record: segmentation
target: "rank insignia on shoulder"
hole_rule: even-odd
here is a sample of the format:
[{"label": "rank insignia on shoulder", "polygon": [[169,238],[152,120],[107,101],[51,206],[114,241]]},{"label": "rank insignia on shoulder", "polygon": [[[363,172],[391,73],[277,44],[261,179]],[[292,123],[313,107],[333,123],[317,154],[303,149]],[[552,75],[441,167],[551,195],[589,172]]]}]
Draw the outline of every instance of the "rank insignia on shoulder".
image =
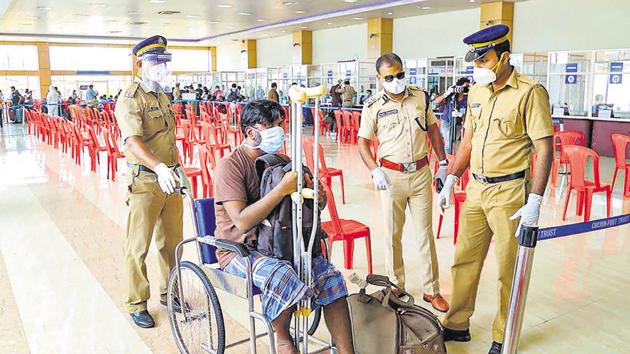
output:
[{"label": "rank insignia on shoulder", "polygon": [[135,82],[133,83],[132,83],[126,91],[125,93],[125,97],[132,98],[133,98],[139,86],[139,83]]}]

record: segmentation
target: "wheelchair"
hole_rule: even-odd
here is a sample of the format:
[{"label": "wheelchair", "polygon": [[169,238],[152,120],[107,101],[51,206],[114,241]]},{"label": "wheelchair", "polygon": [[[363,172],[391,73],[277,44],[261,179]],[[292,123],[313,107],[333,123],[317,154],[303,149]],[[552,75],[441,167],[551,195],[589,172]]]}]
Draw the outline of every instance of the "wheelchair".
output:
[{"label": "wheelchair", "polygon": [[[184,240],[178,244],[175,251],[176,255],[183,255],[183,247],[187,244],[194,243],[197,247],[199,264],[189,261],[180,261],[180,257],[176,257],[176,265],[170,275],[167,293],[167,303],[169,323],[177,346],[181,353],[204,353],[223,354],[226,349],[249,342],[250,353],[256,354],[256,339],[263,337],[268,337],[269,354],[276,354],[275,334],[271,324],[262,313],[255,310],[254,298],[262,292],[253,284],[252,265],[248,257],[249,252],[245,245],[213,237],[215,226],[214,202],[212,198],[194,200],[185,188],[178,189],[190,203],[195,236]],[[332,339],[327,342],[313,337],[320,321],[322,309],[311,312],[310,300],[304,300],[299,303],[295,312],[292,330],[294,341],[302,353],[309,353],[309,343],[314,343],[316,348],[312,353],[317,353],[329,350],[336,352]],[[222,308],[215,288],[247,301],[248,308],[249,337],[226,344],[226,335]],[[219,268],[216,253],[217,248],[226,249],[245,259],[247,271],[245,279],[226,272]],[[303,242],[294,242],[294,248],[296,270],[305,284],[312,286],[310,263],[311,242],[310,246],[305,246]],[[308,97],[325,93],[324,86],[306,93],[299,92],[302,98],[295,99],[293,118],[292,127],[301,126],[301,103]],[[294,220],[301,220],[301,204],[303,192],[308,194],[306,189],[302,190],[300,172],[298,172],[298,192],[291,196],[294,203]],[[302,165],[301,153],[296,149],[301,148],[301,132],[292,132],[297,136],[297,141],[292,143],[292,156],[297,156],[293,167],[299,171],[296,167]],[[266,330],[263,334],[256,334],[256,321],[262,322]],[[315,178],[314,199],[317,200],[317,178]],[[327,257],[326,242],[322,242],[324,256]],[[301,224],[297,232],[301,240]],[[318,171],[317,164],[314,171]],[[316,105],[320,104],[317,98]]]}]

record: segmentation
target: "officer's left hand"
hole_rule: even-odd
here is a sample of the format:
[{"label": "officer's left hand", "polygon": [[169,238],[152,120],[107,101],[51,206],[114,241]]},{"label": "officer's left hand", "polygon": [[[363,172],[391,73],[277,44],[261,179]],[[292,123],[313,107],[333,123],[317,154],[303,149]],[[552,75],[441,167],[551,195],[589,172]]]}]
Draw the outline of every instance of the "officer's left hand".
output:
[{"label": "officer's left hand", "polygon": [[527,203],[509,218],[509,220],[517,220],[520,216],[520,220],[515,236],[519,235],[522,225],[529,226],[537,226],[540,212],[540,208],[542,201],[542,196],[530,192]]},{"label": "officer's left hand", "polygon": [[185,187],[191,194],[192,192],[192,188],[191,183],[189,179],[186,175],[183,168],[181,166],[177,167],[176,172],[179,176],[180,184],[181,187]]},{"label": "officer's left hand", "polygon": [[439,167],[435,174],[434,178],[436,181],[436,191],[439,193],[443,187],[445,183],[448,173],[448,163],[447,159],[439,162]]}]

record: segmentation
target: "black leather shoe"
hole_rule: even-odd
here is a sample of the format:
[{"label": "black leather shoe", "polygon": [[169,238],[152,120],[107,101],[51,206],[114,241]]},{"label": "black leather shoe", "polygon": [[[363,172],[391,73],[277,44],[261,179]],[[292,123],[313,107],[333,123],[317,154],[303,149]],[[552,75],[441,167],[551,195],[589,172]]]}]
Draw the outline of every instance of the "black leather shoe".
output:
[{"label": "black leather shoe", "polygon": [[469,342],[471,339],[469,329],[463,330],[453,330],[445,327],[444,330],[444,341]]},{"label": "black leather shoe", "polygon": [[129,314],[136,325],[142,328],[151,328],[155,326],[155,324],[154,320],[147,310],[143,310],[143,311]]},{"label": "black leather shoe", "polygon": [[502,343],[494,342],[494,340],[488,353],[489,354],[501,354],[502,348]]},{"label": "black leather shoe", "polygon": [[[174,311],[178,313],[181,313],[181,305],[178,299],[176,297],[174,300],[173,307]],[[160,304],[166,307],[168,307],[167,301],[163,300],[160,300]],[[190,305],[188,304],[187,303],[186,309],[188,310],[190,309]]]}]

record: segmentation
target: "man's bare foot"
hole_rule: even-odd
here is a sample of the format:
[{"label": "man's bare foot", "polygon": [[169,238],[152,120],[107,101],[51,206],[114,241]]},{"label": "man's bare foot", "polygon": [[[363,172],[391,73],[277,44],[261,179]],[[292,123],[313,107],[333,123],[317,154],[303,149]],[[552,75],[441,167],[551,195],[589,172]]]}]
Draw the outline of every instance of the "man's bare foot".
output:
[{"label": "man's bare foot", "polygon": [[289,340],[278,340],[277,343],[277,354],[298,354],[298,351],[293,344],[293,342]]}]

